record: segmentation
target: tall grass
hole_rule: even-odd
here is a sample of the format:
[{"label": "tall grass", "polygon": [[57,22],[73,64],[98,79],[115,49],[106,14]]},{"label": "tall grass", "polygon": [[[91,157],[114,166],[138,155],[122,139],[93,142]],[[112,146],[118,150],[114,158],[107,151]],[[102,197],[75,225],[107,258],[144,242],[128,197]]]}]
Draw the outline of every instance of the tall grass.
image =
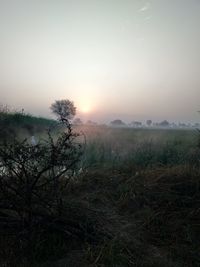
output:
[{"label": "tall grass", "polygon": [[126,129],[115,129],[107,128],[101,129],[96,126],[96,132],[94,126],[91,133],[87,127],[86,131],[87,145],[83,162],[84,166],[88,167],[95,166],[106,166],[121,167],[126,164],[131,164],[139,166],[143,168],[146,167],[151,167],[167,165],[173,166],[186,163],[197,164],[199,163],[200,152],[198,146],[198,133],[194,131],[184,130],[166,130]]},{"label": "tall grass", "polygon": [[[17,240],[8,239],[4,240],[2,233],[0,240],[2,249],[0,253],[0,262],[6,266],[18,266],[22,267],[37,266],[43,266],[104,267],[125,267],[129,266],[136,267],[200,267],[199,252],[200,244],[199,240],[200,228],[199,220],[200,216],[199,204],[200,198],[200,152],[198,132],[185,130],[112,129],[108,127],[83,126],[74,128],[77,132],[84,131],[86,139],[86,146],[81,165],[84,171],[75,174],[64,191],[62,220],[54,222],[59,223],[58,231],[52,231],[51,226],[37,237],[33,245],[33,257],[32,262],[23,262],[24,257],[16,252],[21,251],[20,244]],[[68,231],[64,234],[59,232],[59,228],[66,229],[66,224]]]}]

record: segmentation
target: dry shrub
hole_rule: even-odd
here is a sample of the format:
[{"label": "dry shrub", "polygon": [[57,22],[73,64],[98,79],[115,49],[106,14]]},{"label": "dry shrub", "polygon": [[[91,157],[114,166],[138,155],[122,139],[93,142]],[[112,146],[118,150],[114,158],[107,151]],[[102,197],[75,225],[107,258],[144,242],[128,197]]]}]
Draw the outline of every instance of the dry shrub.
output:
[{"label": "dry shrub", "polygon": [[81,157],[83,150],[81,144],[75,140],[80,135],[73,132],[70,124],[66,121],[62,121],[62,129],[65,124],[65,130],[60,133],[57,138],[53,138],[53,129],[49,129],[47,139],[36,144],[30,144],[28,140],[19,141],[16,137],[11,141],[6,140],[0,144],[0,221],[1,243],[5,248],[10,247],[7,251],[7,257],[5,250],[1,259],[5,264],[6,258],[10,261],[14,260],[16,266],[18,260],[23,258],[30,262],[35,258],[37,248],[44,251],[44,245],[48,238],[59,239],[61,243],[65,243],[62,235],[66,237],[73,234],[63,215],[64,210],[63,205],[64,190],[69,182],[72,174],[76,169]]}]

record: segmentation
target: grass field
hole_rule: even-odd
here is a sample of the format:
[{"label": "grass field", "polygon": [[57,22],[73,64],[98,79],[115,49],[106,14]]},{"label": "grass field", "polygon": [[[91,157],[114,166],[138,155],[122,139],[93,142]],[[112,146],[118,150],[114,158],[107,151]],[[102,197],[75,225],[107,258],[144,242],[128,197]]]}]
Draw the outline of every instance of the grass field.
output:
[{"label": "grass field", "polygon": [[[38,236],[32,246],[32,260],[27,261],[22,248],[18,241],[1,234],[0,243],[1,248],[0,257],[0,266],[35,266],[104,267],[124,267],[128,266],[139,267],[195,267],[200,266],[199,252],[200,248],[200,211],[199,207],[200,199],[200,156],[199,135],[198,131],[180,130],[160,130],[146,129],[112,128],[104,126],[78,126],[73,129],[78,132],[83,132],[86,141],[84,154],[80,163],[81,172],[77,172],[66,188],[64,202],[64,211],[62,215],[62,223],[68,226],[68,230],[65,234],[50,230]],[[36,126],[33,133],[39,140],[45,136]],[[25,131],[25,137],[30,138],[30,133]]]},{"label": "grass field", "polygon": [[82,131],[86,137],[86,149],[83,161],[83,165],[91,167],[92,166],[100,166],[98,167],[107,166],[119,166],[121,167],[130,165],[134,165],[142,167],[151,167],[169,165],[185,164],[189,163],[194,164],[198,163],[199,157],[199,135],[197,131],[193,130],[151,129],[116,128],[112,128],[104,126],[83,126],[76,129],[78,132]]}]

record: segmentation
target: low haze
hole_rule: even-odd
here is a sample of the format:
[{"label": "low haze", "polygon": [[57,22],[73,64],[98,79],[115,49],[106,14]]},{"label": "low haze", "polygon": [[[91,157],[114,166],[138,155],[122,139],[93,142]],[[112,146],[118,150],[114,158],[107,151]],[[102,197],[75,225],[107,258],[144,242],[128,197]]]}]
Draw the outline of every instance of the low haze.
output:
[{"label": "low haze", "polygon": [[151,119],[157,121],[165,119],[176,122],[180,121],[191,122],[200,121],[200,117],[197,112],[200,108],[200,0],[154,0],[150,1],[134,0],[15,0],[0,0],[0,104],[6,104],[15,109],[22,109],[35,115],[52,116],[49,107],[54,100],[66,98],[73,101],[78,110],[78,116],[85,120],[89,119],[101,122],[107,122],[113,119],[117,118],[127,121]]}]

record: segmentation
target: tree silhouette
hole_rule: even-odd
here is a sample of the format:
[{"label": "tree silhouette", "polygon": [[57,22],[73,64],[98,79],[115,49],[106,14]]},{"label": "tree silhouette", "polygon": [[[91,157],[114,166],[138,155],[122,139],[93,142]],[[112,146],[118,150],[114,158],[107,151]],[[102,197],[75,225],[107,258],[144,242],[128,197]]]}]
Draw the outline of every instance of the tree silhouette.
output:
[{"label": "tree silhouette", "polygon": [[50,108],[55,115],[57,116],[60,121],[66,121],[70,120],[75,116],[76,112],[76,107],[75,107],[73,102],[67,99],[65,100],[57,100],[52,104]]},{"label": "tree silhouette", "polygon": [[152,122],[152,120],[147,120],[146,123],[148,126],[151,126]]},{"label": "tree silhouette", "polygon": [[124,126],[125,124],[122,120],[118,119],[114,120],[109,123],[114,126]]}]

